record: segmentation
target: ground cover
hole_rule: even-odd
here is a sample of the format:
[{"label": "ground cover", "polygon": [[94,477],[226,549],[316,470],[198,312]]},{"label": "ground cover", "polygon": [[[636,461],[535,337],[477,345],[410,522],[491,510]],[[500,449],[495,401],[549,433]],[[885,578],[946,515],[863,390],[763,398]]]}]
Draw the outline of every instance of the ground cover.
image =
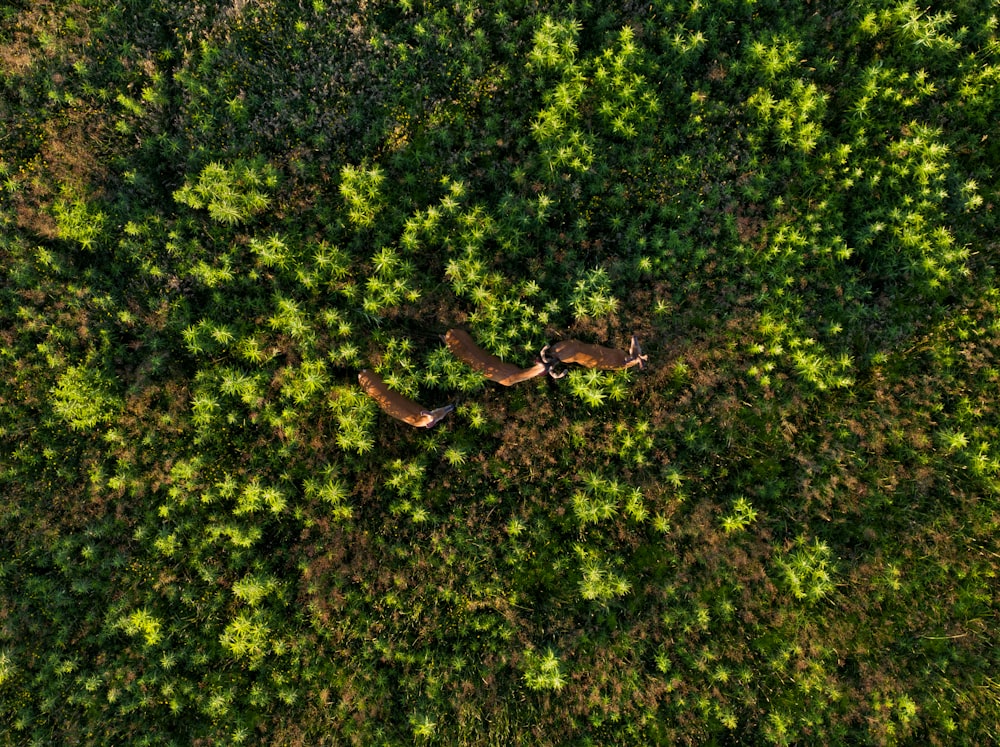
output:
[{"label": "ground cover", "polygon": [[[10,2],[0,13],[0,369],[0,742],[8,744],[984,744],[1000,740],[997,621],[1000,295],[995,274],[1000,55],[996,3],[809,2],[792,9],[768,0],[620,3],[611,11],[591,2],[238,2]],[[650,366],[496,387],[449,354],[439,335],[460,326],[494,354],[526,367],[545,343],[569,337],[625,348],[636,333]],[[455,401],[458,409],[430,431],[389,420],[356,385],[360,368],[374,369],[394,390],[432,406]]]}]

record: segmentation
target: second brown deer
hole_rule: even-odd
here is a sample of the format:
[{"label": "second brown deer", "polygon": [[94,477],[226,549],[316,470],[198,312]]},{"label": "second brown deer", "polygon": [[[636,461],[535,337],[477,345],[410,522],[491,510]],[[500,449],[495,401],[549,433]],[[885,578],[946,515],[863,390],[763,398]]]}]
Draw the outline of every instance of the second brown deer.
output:
[{"label": "second brown deer", "polygon": [[531,368],[523,369],[504,361],[479,347],[468,333],[460,329],[450,329],[444,337],[444,341],[453,355],[485,375],[488,379],[504,386],[508,386],[543,375],[549,371],[549,365],[540,359]]}]

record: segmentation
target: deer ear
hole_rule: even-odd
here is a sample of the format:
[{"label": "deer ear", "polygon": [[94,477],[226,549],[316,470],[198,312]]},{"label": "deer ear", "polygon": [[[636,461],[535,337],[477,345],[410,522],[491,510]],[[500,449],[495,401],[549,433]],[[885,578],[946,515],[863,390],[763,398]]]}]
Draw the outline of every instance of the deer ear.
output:
[{"label": "deer ear", "polygon": [[629,356],[635,358],[642,358],[642,351],[640,346],[636,335],[632,335],[630,345]]}]

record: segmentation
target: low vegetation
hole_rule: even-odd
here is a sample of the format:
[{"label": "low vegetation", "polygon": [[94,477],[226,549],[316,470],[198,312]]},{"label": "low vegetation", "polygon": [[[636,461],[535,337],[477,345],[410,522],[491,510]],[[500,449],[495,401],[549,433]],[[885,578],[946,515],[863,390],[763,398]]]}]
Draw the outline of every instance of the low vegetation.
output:
[{"label": "low vegetation", "polygon": [[[1000,99],[998,8],[995,2],[704,0],[542,1],[332,0],[204,3],[197,0],[13,0],[0,11],[0,744],[135,745],[986,744],[1000,742],[1000,629],[996,589],[1000,557],[1000,288],[996,274]],[[527,368],[544,345],[568,337],[627,350],[634,333],[650,361],[644,370],[586,371],[501,388],[449,354],[440,336],[456,326],[503,360]],[[456,401],[457,409],[433,429],[415,429],[387,417],[357,386],[358,370],[372,369],[397,393],[434,407]]]}]

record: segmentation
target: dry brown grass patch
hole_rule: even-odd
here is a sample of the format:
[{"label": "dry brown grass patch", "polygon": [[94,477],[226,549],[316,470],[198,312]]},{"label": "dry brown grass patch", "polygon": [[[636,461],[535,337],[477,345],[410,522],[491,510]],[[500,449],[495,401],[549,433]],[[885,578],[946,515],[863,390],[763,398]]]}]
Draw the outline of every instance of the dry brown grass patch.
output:
[{"label": "dry brown grass patch", "polygon": [[[34,0],[29,8],[21,13],[8,43],[0,46],[0,71],[12,76],[24,75],[41,59],[55,59],[60,49],[83,49],[89,40],[89,27],[86,21],[88,10],[74,3],[62,9],[49,0]],[[60,39],[60,44],[38,45],[41,38]],[[72,22],[72,31],[68,30],[67,19]]]}]

